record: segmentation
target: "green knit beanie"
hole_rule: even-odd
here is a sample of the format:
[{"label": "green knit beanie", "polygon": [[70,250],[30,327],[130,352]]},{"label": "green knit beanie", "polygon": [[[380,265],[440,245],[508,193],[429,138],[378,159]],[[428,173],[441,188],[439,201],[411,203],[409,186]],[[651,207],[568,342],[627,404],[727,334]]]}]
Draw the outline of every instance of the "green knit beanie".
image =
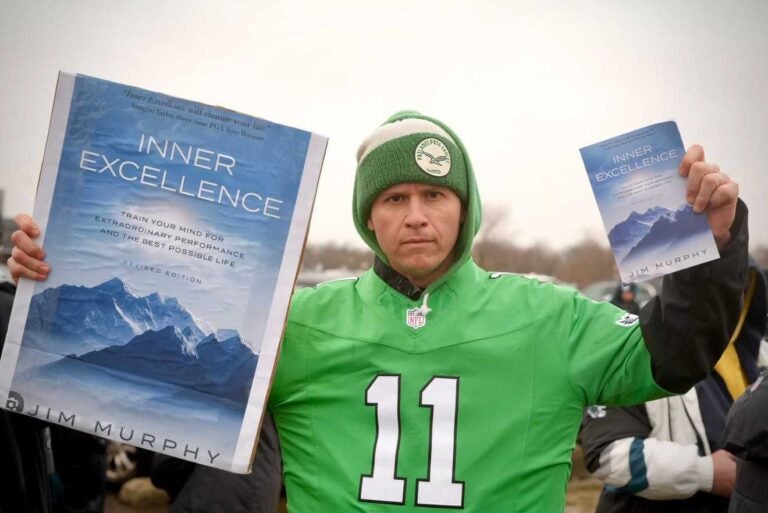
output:
[{"label": "green knit beanie", "polygon": [[453,137],[438,124],[414,111],[402,111],[391,117],[374,131],[360,146],[357,153],[357,167],[353,203],[355,223],[358,231],[367,230],[367,222],[375,199],[386,189],[399,183],[415,183],[439,185],[452,189],[459,197],[463,205],[467,205],[468,193],[468,182],[464,156]]}]

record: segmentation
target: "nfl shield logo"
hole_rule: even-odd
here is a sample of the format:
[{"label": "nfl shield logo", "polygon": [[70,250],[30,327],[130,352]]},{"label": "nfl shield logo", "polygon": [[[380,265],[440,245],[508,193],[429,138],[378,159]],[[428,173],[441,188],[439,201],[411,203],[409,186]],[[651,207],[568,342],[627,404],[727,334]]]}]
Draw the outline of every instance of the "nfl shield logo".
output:
[{"label": "nfl shield logo", "polygon": [[589,416],[594,419],[604,418],[607,414],[606,407],[602,405],[593,405],[588,407],[586,411]]},{"label": "nfl shield logo", "polygon": [[406,321],[408,326],[415,329],[418,329],[422,327],[426,324],[426,316],[423,312],[421,308],[413,308],[407,310],[407,317]]}]

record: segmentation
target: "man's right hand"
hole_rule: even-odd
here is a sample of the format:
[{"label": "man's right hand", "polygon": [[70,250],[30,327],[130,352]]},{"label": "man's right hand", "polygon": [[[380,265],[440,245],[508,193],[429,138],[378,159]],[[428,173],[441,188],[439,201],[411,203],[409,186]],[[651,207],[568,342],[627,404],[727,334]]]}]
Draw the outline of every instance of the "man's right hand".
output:
[{"label": "man's right hand", "polygon": [[43,262],[45,255],[44,250],[33,241],[41,234],[40,228],[30,216],[25,214],[20,214],[13,218],[19,228],[12,234],[11,239],[14,244],[10,258],[6,262],[14,282],[18,284],[19,278],[23,277],[34,280],[42,281],[46,279],[50,270],[49,266]]},{"label": "man's right hand", "polygon": [[721,449],[712,454],[713,468],[713,480],[712,493],[718,495],[725,497],[730,497],[735,485],[736,477],[736,460],[734,455],[725,450]]}]

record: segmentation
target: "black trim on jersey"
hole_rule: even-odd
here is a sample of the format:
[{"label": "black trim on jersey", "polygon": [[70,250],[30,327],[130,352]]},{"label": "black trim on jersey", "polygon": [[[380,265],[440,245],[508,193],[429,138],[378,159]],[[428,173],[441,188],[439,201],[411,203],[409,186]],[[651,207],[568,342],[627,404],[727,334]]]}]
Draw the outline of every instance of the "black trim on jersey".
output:
[{"label": "black trim on jersey", "polygon": [[[360,480],[358,492],[358,501],[363,502],[396,505],[405,505],[405,501],[407,493],[407,478],[403,477],[397,475],[401,437],[401,419],[400,415],[401,397],[401,374],[377,374],[369,384],[364,393],[365,406],[374,406],[375,411],[376,431],[371,460],[371,471],[369,475],[362,474]],[[373,477],[375,466],[375,458],[379,435],[378,403],[369,403],[367,397],[368,391],[381,376],[397,377],[397,406],[396,410],[397,414],[397,439],[394,466],[393,480],[399,481],[403,481],[403,493],[401,502],[381,501],[366,499],[362,499],[362,485],[364,477]]]},{"label": "black trim on jersey", "polygon": [[[456,509],[463,509],[466,489],[465,481],[456,481],[456,463],[457,441],[460,378],[457,376],[448,376],[434,375],[420,391],[419,399],[419,406],[429,408],[430,412],[429,442],[427,475],[425,479],[417,479],[417,483],[415,493],[415,505],[418,507],[437,508]],[[427,504],[420,503],[418,494],[420,482],[429,482],[431,478],[430,474],[432,457],[432,443],[434,435],[433,416],[434,418],[434,406],[423,404],[423,393],[436,378],[451,379],[456,381],[456,386],[454,418],[453,457],[452,461],[453,465],[451,476],[451,480],[452,484],[462,484],[461,506],[451,506]]]},{"label": "black trim on jersey", "polygon": [[654,381],[663,389],[676,393],[683,393],[705,377],[718,360],[733,333],[740,314],[740,299],[746,285],[748,266],[747,247],[748,243],[747,206],[739,199],[735,219],[731,229],[731,242],[720,251],[720,259],[679,271],[665,276],[661,295],[654,298],[645,305],[640,312],[640,324],[644,340],[651,357],[651,363]]},{"label": "black trim on jersey", "polygon": [[416,300],[420,298],[423,291],[424,290],[414,285],[404,276],[388,266],[377,256],[374,259],[373,269],[376,275],[380,278],[392,288],[412,300]]}]

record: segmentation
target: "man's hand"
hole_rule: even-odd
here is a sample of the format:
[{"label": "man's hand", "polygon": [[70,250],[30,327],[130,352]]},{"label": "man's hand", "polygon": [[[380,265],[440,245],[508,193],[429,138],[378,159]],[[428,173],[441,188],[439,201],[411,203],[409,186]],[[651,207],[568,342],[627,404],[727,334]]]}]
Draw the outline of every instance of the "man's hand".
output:
[{"label": "man's hand", "polygon": [[725,497],[730,497],[735,485],[736,477],[736,460],[734,455],[725,450],[721,449],[712,454],[713,468],[713,480],[712,493],[718,495]]},{"label": "man's hand", "polygon": [[688,178],[687,185],[686,199],[696,213],[706,213],[711,228],[719,250],[725,247],[730,240],[730,229],[735,217],[739,188],[737,183],[732,181],[726,174],[722,173],[717,165],[705,162],[704,157],[704,149],[698,145],[693,145],[688,150],[682,160],[679,170],[681,175]]},{"label": "man's hand", "polygon": [[12,234],[11,239],[14,244],[10,257],[6,263],[15,283],[18,283],[20,277],[41,281],[47,278],[50,268],[43,261],[45,254],[41,247],[32,240],[41,234],[41,230],[31,217],[25,214],[19,214],[14,219],[19,229]]}]

